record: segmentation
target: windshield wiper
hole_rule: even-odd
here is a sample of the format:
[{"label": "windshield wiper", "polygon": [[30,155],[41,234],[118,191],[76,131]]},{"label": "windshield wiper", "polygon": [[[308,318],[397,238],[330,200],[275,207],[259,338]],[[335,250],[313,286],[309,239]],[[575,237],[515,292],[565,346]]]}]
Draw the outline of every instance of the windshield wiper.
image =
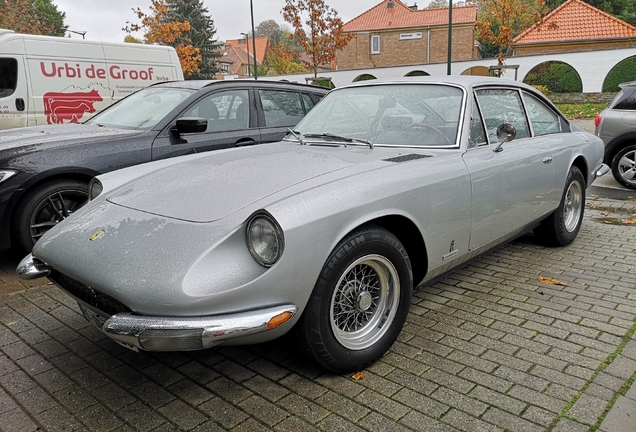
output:
[{"label": "windshield wiper", "polygon": [[307,145],[305,141],[303,140],[302,135],[301,133],[290,128],[288,128],[289,133],[290,133],[299,141],[301,145]]},{"label": "windshield wiper", "polygon": [[305,135],[305,138],[331,138],[349,143],[361,143],[369,145],[370,148],[373,149],[373,143],[367,140],[355,138],[344,137],[329,133],[322,133],[320,134],[309,134]]}]

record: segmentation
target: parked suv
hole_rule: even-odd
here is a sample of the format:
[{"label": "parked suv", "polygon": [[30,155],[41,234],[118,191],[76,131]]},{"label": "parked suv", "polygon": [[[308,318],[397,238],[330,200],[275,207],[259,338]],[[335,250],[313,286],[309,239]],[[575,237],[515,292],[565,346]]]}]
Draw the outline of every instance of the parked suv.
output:
[{"label": "parked suv", "polygon": [[199,152],[278,141],[327,93],[328,89],[310,85],[268,81],[238,81],[179,81],[156,84],[132,94],[107,108],[82,124],[60,124],[20,128],[3,131],[0,135],[0,249],[11,247],[27,252],[46,231],[86,203],[88,198],[88,182],[96,175],[121,168],[146,162]]},{"label": "parked suv", "polygon": [[636,82],[620,83],[620,91],[604,111],[599,114],[595,121],[595,134],[602,139],[605,145],[604,163],[611,167],[614,178],[625,187],[636,190]]}]

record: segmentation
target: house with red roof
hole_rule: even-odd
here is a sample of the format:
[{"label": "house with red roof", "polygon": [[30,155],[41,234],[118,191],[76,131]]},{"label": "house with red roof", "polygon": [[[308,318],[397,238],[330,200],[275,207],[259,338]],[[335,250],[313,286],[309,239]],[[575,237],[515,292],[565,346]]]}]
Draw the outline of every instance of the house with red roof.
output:
[{"label": "house with red roof", "polygon": [[[339,70],[371,68],[445,62],[447,58],[449,8],[423,9],[419,11],[417,5],[409,6],[398,0],[384,0],[378,4],[345,24],[343,28],[344,32],[354,36],[343,50],[337,52],[337,66]],[[475,48],[475,26],[477,10],[476,6],[453,7],[452,48],[452,61],[468,60],[481,57]]]},{"label": "house with red roof", "polygon": [[636,46],[636,27],[594,7],[580,0],[568,0],[543,18],[540,22],[529,28],[514,39],[512,46],[513,56],[519,56],[612,49]]},{"label": "house with red roof", "polygon": [[[244,39],[229,40],[225,41],[225,46],[219,59],[219,67],[223,75],[237,75],[242,78],[248,76],[253,72],[254,58],[254,40],[249,37]],[[268,44],[268,37],[255,37],[256,49],[256,61],[258,65],[263,63]],[[250,69],[248,72],[248,64]]]}]

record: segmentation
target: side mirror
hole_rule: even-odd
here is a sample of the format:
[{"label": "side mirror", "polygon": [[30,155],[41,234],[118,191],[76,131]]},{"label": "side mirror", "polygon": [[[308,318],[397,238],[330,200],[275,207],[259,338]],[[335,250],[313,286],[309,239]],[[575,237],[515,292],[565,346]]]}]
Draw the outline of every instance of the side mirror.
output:
[{"label": "side mirror", "polygon": [[502,151],[502,147],[505,142],[512,141],[516,136],[516,130],[513,125],[508,123],[504,123],[497,128],[497,137],[500,141],[497,147],[492,151],[497,152]]},{"label": "side mirror", "polygon": [[208,122],[207,119],[196,117],[185,117],[177,119],[175,127],[171,128],[171,133],[178,135],[189,133],[201,133],[206,131]]}]

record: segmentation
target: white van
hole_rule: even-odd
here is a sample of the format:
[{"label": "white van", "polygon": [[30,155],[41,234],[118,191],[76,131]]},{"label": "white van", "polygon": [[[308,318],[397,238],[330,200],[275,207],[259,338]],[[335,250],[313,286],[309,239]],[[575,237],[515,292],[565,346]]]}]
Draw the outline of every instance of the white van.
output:
[{"label": "white van", "polygon": [[114,43],[22,34],[17,34],[10,30],[0,29],[0,130],[25,126],[66,123],[83,121],[125,96],[139,89],[160,81],[183,80],[183,73],[175,50],[171,47],[125,43]]}]

